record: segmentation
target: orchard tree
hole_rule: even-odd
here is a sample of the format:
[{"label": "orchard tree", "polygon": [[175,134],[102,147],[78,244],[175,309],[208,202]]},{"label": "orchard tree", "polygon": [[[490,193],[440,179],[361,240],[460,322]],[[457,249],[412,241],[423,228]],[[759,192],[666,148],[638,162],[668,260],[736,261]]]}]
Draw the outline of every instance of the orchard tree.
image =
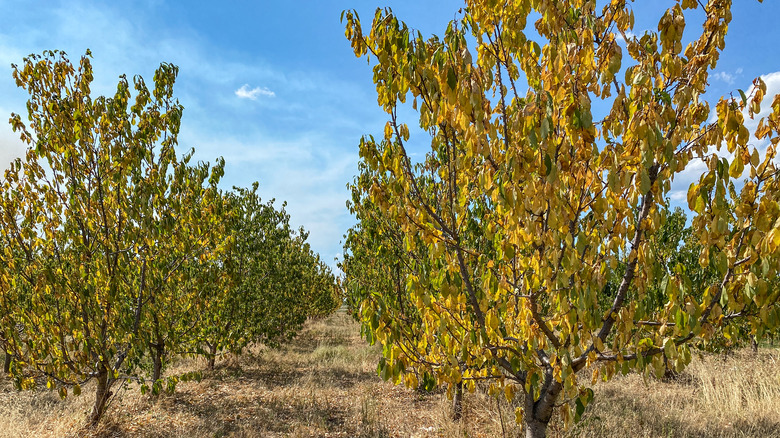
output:
[{"label": "orchard tree", "polygon": [[216,263],[211,263],[213,281],[204,284],[205,294],[199,314],[199,340],[194,347],[207,357],[209,369],[214,367],[216,354],[221,351],[241,352],[247,345],[258,342],[273,347],[294,337],[309,316],[330,314],[337,306],[335,294],[335,279],[328,269],[311,250],[306,240],[308,234],[302,229],[295,231],[289,224],[290,217],[283,207],[277,211],[273,200],[264,204],[257,193],[258,183],[250,189],[236,188],[225,196],[230,210],[225,217],[225,227],[231,238],[231,244]]},{"label": "orchard tree", "polygon": [[342,303],[340,289],[330,267],[321,259],[320,255],[314,252],[308,243],[304,243],[298,246],[302,268],[302,275],[300,287],[305,306],[307,318],[322,318],[331,314],[339,308]]},{"label": "orchard tree", "polygon": [[[732,10],[729,0],[677,1],[662,16],[656,30],[637,35],[630,2],[615,0],[597,6],[596,1],[472,0],[441,36],[424,39],[387,10],[378,10],[365,31],[356,12],[345,12],[346,34],[357,56],[371,59],[379,104],[390,116],[382,140],[366,137],[359,144],[366,175],[357,181],[361,194],[404,233],[404,250],[414,252],[419,238],[426,247],[428,275],[440,289],[434,292],[414,274],[406,277],[406,293],[421,321],[417,345],[404,341],[396,312],[376,313],[375,294],[361,299],[361,318],[383,346],[383,372],[394,378],[426,370],[441,384],[474,386],[476,380],[490,381],[491,393],[502,391],[508,399],[520,398],[516,416],[529,437],[542,437],[557,406],[566,425],[579,418],[593,395],[578,372],[588,368],[594,380],[633,370],[663,372],[667,361],[679,370],[691,361],[690,343],[713,340],[728,321],[743,320],[755,333],[779,323],[778,292],[767,285],[777,275],[780,238],[779,182],[775,159],[780,127],[780,95],[765,99],[766,85],[757,78],[749,93],[717,101],[714,122],[708,123],[711,108],[702,96],[725,43]],[[688,191],[692,238],[702,246],[696,262],[716,268],[717,276],[694,286],[686,270],[659,271],[656,253],[663,208],[675,177],[700,159],[707,169]],[[411,130],[398,117],[398,106],[409,105],[419,113],[419,126],[430,135],[430,149],[421,162],[413,163],[407,148]],[[745,120],[760,112],[762,103],[771,105],[770,115],[760,121],[752,139],[767,147],[753,148]],[[695,16],[704,17],[698,25],[685,26]],[[660,297],[647,291],[661,283]]]},{"label": "orchard tree", "polygon": [[0,196],[0,234],[4,248],[1,262],[3,326],[6,349],[15,356],[10,368],[20,389],[31,388],[41,376],[64,397],[70,387],[77,396],[83,383],[96,379],[95,403],[88,422],[94,426],[104,413],[114,383],[123,378],[139,378],[141,360],[177,315],[162,315],[157,312],[180,311],[174,301],[181,299],[169,281],[180,278],[181,264],[192,258],[210,258],[218,249],[220,227],[214,219],[220,198],[216,186],[223,172],[223,163],[189,165],[191,153],[179,159],[175,150],[183,108],[172,96],[177,67],[163,63],[155,73],[153,90],[138,76],[131,83],[122,75],[113,96],[93,98],[90,87],[93,77],[89,51],[75,67],[62,52],[49,51],[27,57],[21,66],[13,66],[13,78],[29,94],[27,123],[15,113],[9,122],[29,146],[25,159],[17,159],[4,174]]},{"label": "orchard tree", "polygon": [[225,194],[230,210],[227,220],[226,227],[233,238],[232,244],[224,254],[218,265],[212,267],[225,272],[222,277],[206,286],[210,289],[211,299],[205,300],[200,327],[200,341],[206,348],[204,352],[209,362],[209,368],[213,368],[216,354],[223,350],[239,352],[249,343],[263,339],[272,343],[281,333],[276,333],[274,321],[283,308],[284,302],[279,285],[284,283],[285,265],[281,259],[292,232],[289,222],[289,216],[284,209],[276,210],[271,202],[263,203],[257,193],[258,184],[256,182],[251,189],[237,188]]},{"label": "orchard tree", "polygon": [[[225,275],[219,266],[213,269],[218,256],[229,248],[234,238],[226,228],[229,206],[214,186],[208,190],[186,181],[205,181],[208,176],[208,167],[179,166],[172,175],[173,179],[168,191],[164,193],[166,200],[160,212],[151,218],[147,216],[143,228],[150,230],[165,230],[165,234],[157,235],[155,249],[147,274],[146,283],[152,287],[147,287],[147,301],[141,320],[146,326],[140,330],[140,335],[145,337],[152,360],[152,370],[151,377],[156,394],[162,387],[162,371],[172,356],[182,353],[191,340],[197,338],[198,311],[201,303],[207,298],[204,291],[216,276]],[[166,387],[171,391],[181,377],[190,378],[186,376],[169,376]],[[185,163],[190,157],[185,155]],[[224,165],[220,159],[219,166]]]},{"label": "orchard tree", "polygon": [[[418,235],[405,236],[399,225],[386,216],[359,188],[372,178],[364,163],[359,163],[361,172],[350,186],[353,200],[347,204],[359,223],[346,234],[343,260],[340,267],[344,274],[342,284],[350,311],[358,319],[364,319],[361,334],[373,345],[377,340],[375,333],[390,329],[396,342],[383,344],[384,358],[393,355],[396,348],[402,349],[415,366],[404,375],[392,368],[403,366],[400,362],[382,359],[378,367],[382,378],[386,380],[392,378],[398,384],[403,378],[409,386],[415,387],[419,385],[430,391],[435,385],[433,374],[426,368],[426,358],[437,345],[426,342],[425,335],[419,328],[422,323],[421,315],[407,291],[407,282],[413,277],[417,287],[425,287],[427,291],[417,297],[421,299],[434,297],[445,300],[454,285],[451,277],[444,276],[432,278],[427,274],[440,269],[432,269],[431,264],[438,265],[439,261],[429,257],[427,247]],[[460,382],[447,388],[453,400],[453,419],[459,419],[462,413],[463,384]],[[456,368],[461,366],[456,356]]]}]

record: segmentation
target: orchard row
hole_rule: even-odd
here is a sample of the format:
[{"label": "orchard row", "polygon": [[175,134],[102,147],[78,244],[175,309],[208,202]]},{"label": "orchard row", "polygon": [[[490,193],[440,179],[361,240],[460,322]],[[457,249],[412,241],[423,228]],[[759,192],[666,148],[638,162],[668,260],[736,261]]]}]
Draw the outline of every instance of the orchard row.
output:
[{"label": "orchard row", "polygon": [[137,381],[143,391],[172,390],[178,381],[198,377],[192,374],[163,377],[163,372],[176,356],[204,356],[212,367],[216,356],[225,351],[238,352],[254,341],[274,346],[291,338],[308,317],[326,315],[341,304],[333,273],[306,242],[307,232],[291,228],[286,211],[260,199],[256,186],[223,191],[219,187],[225,164],[191,163],[192,152],[179,156],[176,147],[183,107],[172,97],[177,68],[164,63],[156,72],[151,90],[139,76],[130,82],[123,76],[113,97],[91,97],[92,70],[89,53],[74,67],[61,51],[31,56],[13,70],[18,85],[30,93],[27,122],[14,113],[10,123],[29,146],[26,156],[13,162],[0,181],[0,236],[3,248],[0,257],[0,340],[6,352],[6,369],[21,390],[43,385],[61,392],[79,394],[84,382],[97,381],[91,424],[98,424],[116,382]]}]

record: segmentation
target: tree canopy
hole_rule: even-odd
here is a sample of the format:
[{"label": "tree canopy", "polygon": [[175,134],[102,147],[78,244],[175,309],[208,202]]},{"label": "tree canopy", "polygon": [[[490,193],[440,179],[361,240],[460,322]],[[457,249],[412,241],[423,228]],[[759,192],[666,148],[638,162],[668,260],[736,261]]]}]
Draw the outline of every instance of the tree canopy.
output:
[{"label": "tree canopy", "polygon": [[[666,362],[681,370],[691,359],[690,344],[723,335],[718,329],[733,320],[744,320],[752,334],[779,325],[778,292],[767,284],[777,276],[780,217],[776,147],[780,137],[780,95],[765,99],[766,85],[758,77],[749,92],[720,99],[712,111],[703,94],[725,43],[732,12],[730,1],[677,1],[663,13],[656,30],[637,35],[631,1],[469,1],[440,37],[423,38],[387,9],[378,10],[367,28],[354,11],[345,11],[346,34],[357,56],[371,59],[379,106],[390,116],[382,137],[365,136],[360,142],[361,172],[354,182],[352,208],[360,222],[350,233],[345,248],[345,286],[370,338],[383,343],[382,375],[415,387],[425,375],[449,386],[465,383],[472,391],[477,381],[490,381],[491,393],[503,392],[507,398],[521,397],[516,419],[525,423],[528,436],[542,436],[557,405],[566,424],[579,418],[594,395],[579,372],[590,368],[594,380],[634,369],[663,371]],[[691,279],[692,269],[665,268],[663,224],[673,181],[698,161],[707,168],[688,191],[691,241],[699,245],[696,261],[702,268],[714,267],[713,275]],[[419,162],[409,155],[410,128],[399,118],[399,108],[411,106],[431,146]],[[772,109],[752,134],[744,124],[768,104]],[[387,277],[372,290],[370,284],[400,263],[400,277]],[[695,28],[686,24],[696,21],[692,8],[703,17]]]},{"label": "tree canopy", "polygon": [[[74,66],[62,51],[50,51],[28,57],[12,71],[17,84],[29,93],[26,123],[18,113],[11,116],[12,127],[29,146],[25,158],[13,161],[0,180],[0,321],[8,368],[19,389],[32,388],[42,381],[65,397],[69,390],[78,395],[84,382],[97,380],[95,403],[89,422],[96,425],[104,413],[114,383],[135,381],[156,393],[163,388],[163,369],[174,355],[202,354],[212,358],[222,348],[238,351],[249,342],[275,343],[292,337],[308,316],[328,314],[338,306],[334,276],[305,243],[306,231],[292,232],[287,214],[259,201],[256,187],[225,193],[218,186],[224,172],[224,161],[192,163],[193,151],[180,155],[177,150],[183,107],[172,95],[178,67],[163,63],[156,71],[151,89],[139,75],[131,81],[121,75],[114,96],[93,96],[91,56],[89,52]],[[168,376],[166,388],[172,389],[179,380],[197,376]],[[212,333],[226,333],[216,344]]]}]

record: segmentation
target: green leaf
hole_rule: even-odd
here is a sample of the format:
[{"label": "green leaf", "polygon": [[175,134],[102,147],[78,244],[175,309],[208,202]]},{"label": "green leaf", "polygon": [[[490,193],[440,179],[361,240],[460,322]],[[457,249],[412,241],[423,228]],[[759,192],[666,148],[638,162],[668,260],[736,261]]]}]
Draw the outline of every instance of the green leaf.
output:
[{"label": "green leaf", "polygon": [[450,67],[448,70],[447,75],[447,81],[448,87],[452,90],[456,90],[457,84],[457,77],[454,68]]},{"label": "green leaf", "polygon": [[738,89],[738,91],[742,100],[743,105],[747,104],[747,97],[745,93],[742,89]]},{"label": "green leaf", "polygon": [[729,167],[729,175],[733,178],[738,178],[743,174],[744,166],[741,159],[735,156],[732,161]]},{"label": "green leaf", "polygon": [[640,173],[640,191],[643,195],[648,193],[650,189],[650,180],[649,175],[646,168],[645,170],[644,167]]},{"label": "green leaf", "polygon": [[553,165],[550,157],[549,154],[545,154],[544,157],[545,172],[545,176],[549,176],[552,170]]}]

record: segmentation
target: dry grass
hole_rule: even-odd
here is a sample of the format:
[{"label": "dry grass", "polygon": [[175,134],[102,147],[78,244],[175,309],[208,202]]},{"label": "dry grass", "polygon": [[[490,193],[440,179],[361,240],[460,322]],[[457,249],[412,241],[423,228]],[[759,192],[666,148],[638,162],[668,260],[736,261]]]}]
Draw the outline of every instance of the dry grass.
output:
[{"label": "dry grass", "polygon": [[[0,385],[0,437],[51,437],[74,436],[117,437],[283,437],[463,437],[522,436],[520,427],[514,424],[514,407],[504,400],[499,402],[479,392],[465,395],[463,420],[455,423],[449,419],[451,407],[444,393],[424,394],[382,382],[375,374],[379,351],[359,338],[357,325],[341,312],[327,319],[309,323],[294,342],[279,350],[256,348],[240,358],[229,357],[219,362],[213,372],[205,372],[203,382],[180,383],[176,393],[155,398],[141,395],[135,386],[119,390],[99,430],[86,431],[80,428],[91,407],[92,388],[85,387],[82,396],[62,400],[53,392],[18,393],[6,381]],[[777,350],[763,350],[757,357],[746,351],[730,356],[705,356],[696,361],[675,382],[664,382],[632,375],[597,384],[595,400],[580,424],[565,432],[558,423],[551,424],[550,435],[586,437],[661,436],[755,437],[780,436],[780,377]],[[184,359],[170,372],[177,373],[205,369],[205,361]]]},{"label": "dry grass", "polygon": [[609,382],[597,384],[596,398],[581,422],[570,431],[569,435],[580,437],[619,436],[616,431],[630,431],[633,437],[780,437],[780,355],[777,350],[762,349],[756,354],[746,349],[727,355],[704,355],[696,358],[682,374],[672,381],[661,381],[636,375],[618,377]]}]

